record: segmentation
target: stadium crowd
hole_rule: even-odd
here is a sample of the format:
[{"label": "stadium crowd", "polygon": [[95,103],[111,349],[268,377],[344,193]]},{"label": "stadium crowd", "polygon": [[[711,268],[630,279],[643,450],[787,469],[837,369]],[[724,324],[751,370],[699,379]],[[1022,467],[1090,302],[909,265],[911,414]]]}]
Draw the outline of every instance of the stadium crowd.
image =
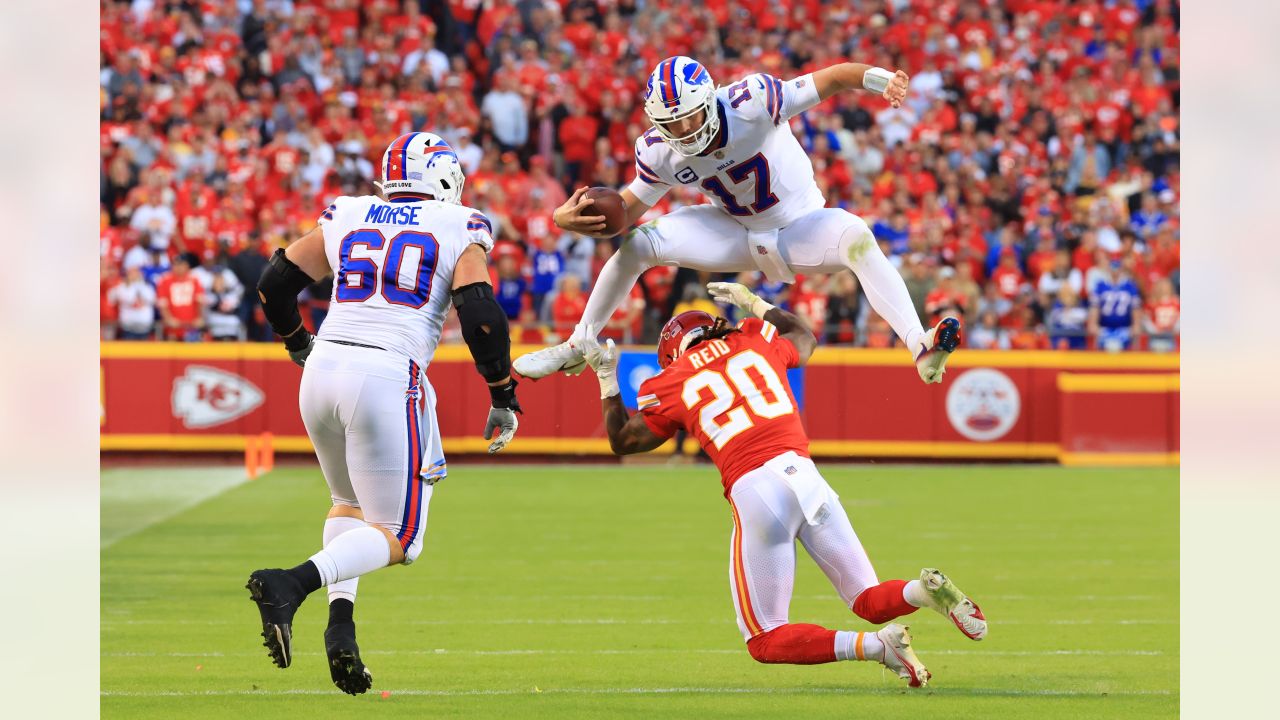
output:
[{"label": "stadium crowd", "polygon": [[[271,339],[252,288],[270,253],[307,231],[335,195],[371,194],[381,151],[401,132],[431,129],[455,147],[468,177],[463,202],[485,212],[495,227],[493,270],[496,290],[522,341],[544,344],[568,333],[582,311],[592,280],[621,238],[600,242],[561,232],[551,213],[577,185],[622,186],[634,177],[633,140],[647,126],[639,99],[647,74],[665,56],[685,53],[706,64],[720,84],[760,70],[785,79],[848,59],[909,72],[909,101],[896,110],[870,92],[838,96],[790,122],[811,155],[817,180],[830,203],[863,216],[902,273],[926,327],[945,312],[963,314],[970,348],[1176,349],[1179,323],[1179,13],[1173,0],[470,0],[102,0],[101,9],[101,320],[104,339]],[[887,324],[872,313],[852,273],[773,285],[750,273],[741,279],[806,318],[824,342],[884,348],[896,341]],[[664,318],[691,306],[712,310],[699,273],[660,267],[647,272],[604,334],[627,342],[653,341]],[[308,289],[309,325],[322,322],[331,288],[324,282]],[[652,216],[704,199],[679,186],[651,211]]]}]

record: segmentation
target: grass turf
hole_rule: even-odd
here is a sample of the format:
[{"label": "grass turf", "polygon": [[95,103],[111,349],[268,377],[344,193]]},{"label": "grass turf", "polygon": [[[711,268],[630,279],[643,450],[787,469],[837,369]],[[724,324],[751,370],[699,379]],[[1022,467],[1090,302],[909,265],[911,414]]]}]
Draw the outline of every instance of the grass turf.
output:
[{"label": "grass turf", "polygon": [[[981,604],[992,626],[988,639],[975,644],[927,609],[908,617],[919,655],[935,675],[930,688],[914,692],[870,662],[803,667],[758,665],[748,655],[735,625],[727,578],[730,516],[712,467],[455,466],[433,497],[424,553],[415,566],[385,569],[361,580],[356,612],[361,648],[376,682],[371,692],[353,699],[331,685],[323,656],[324,598],[319,593],[302,606],[295,622],[293,667],[276,670],[260,644],[257,612],[242,585],[253,568],[294,565],[317,549],[328,498],[318,470],[282,469],[205,501],[105,547],[101,560],[101,705],[103,717],[333,717],[350,710],[367,717],[555,717],[920,717],[1170,717],[1178,712],[1178,500],[1176,471],[994,466],[820,466],[844,502],[881,578],[912,577],[926,564],[943,568]],[[848,630],[867,626],[846,609],[801,548],[791,619]],[[118,522],[145,501],[162,469],[136,470],[137,498],[117,487],[102,509]]]}]

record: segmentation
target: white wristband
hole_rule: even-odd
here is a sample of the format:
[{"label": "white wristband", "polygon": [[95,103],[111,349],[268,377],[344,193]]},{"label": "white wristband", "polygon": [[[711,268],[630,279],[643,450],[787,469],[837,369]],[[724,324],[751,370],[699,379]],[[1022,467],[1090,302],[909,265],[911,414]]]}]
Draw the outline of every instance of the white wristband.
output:
[{"label": "white wristband", "polygon": [[766,313],[775,307],[763,299],[757,296],[753,302],[750,309],[751,313],[758,318],[763,319]]},{"label": "white wristband", "polygon": [[894,74],[880,67],[873,67],[866,70],[863,77],[863,86],[866,90],[881,94],[885,91]]},{"label": "white wristband", "polygon": [[606,399],[620,394],[620,388],[615,371],[606,377],[598,376],[601,392],[601,400]]}]

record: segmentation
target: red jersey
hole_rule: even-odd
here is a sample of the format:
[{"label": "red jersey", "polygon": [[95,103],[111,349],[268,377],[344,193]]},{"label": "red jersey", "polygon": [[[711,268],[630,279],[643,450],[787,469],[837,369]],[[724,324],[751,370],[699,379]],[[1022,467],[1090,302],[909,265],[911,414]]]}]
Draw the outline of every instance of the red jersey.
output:
[{"label": "red jersey", "polygon": [[658,374],[641,383],[638,393],[638,406],[651,432],[668,439],[681,427],[696,438],[721,472],[726,498],[736,479],[789,450],[809,458],[807,437],[785,372],[800,365],[798,351],[792,342],[780,335],[772,324],[751,317],[738,325],[739,330],[722,338],[699,343]]},{"label": "red jersey", "polygon": [[157,295],[163,303],[167,304],[169,311],[174,318],[182,323],[192,323],[199,315],[199,306],[203,290],[199,281],[193,276],[189,274],[180,279],[171,274],[161,278],[157,284]]}]

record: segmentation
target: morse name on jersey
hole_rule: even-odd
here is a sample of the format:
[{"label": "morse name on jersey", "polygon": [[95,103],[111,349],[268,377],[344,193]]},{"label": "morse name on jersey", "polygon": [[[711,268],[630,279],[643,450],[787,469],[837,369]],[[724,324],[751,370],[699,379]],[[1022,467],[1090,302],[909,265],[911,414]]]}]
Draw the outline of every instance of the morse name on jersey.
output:
[{"label": "morse name on jersey", "polygon": [[364,223],[377,224],[418,225],[417,212],[421,209],[419,204],[390,204],[372,203],[364,219]]}]

